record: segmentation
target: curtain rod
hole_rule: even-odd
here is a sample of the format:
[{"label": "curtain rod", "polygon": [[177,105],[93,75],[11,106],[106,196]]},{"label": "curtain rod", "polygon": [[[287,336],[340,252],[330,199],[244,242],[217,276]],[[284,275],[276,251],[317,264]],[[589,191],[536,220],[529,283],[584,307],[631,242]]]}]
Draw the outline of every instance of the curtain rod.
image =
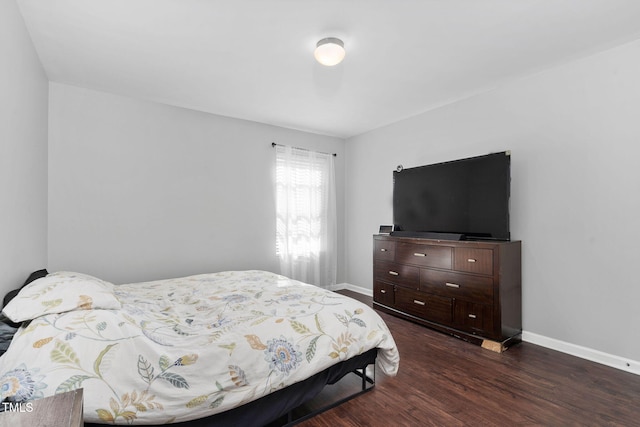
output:
[{"label": "curtain rod", "polygon": [[[273,142],[271,143],[272,147],[280,146],[284,147],[287,145],[279,144]],[[305,151],[314,151],[316,150],[305,149],[307,148],[292,147],[294,148]],[[319,152],[317,153],[325,154],[329,155],[330,154],[335,157],[337,156],[337,153],[329,153],[323,152]]]}]

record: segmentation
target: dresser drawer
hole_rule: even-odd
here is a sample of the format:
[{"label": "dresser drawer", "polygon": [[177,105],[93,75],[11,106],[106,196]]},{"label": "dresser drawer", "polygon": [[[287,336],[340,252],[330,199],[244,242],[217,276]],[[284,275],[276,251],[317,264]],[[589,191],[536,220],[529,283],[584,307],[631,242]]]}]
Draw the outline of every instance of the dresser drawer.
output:
[{"label": "dresser drawer", "polygon": [[383,240],[374,240],[374,255],[375,259],[389,261],[394,261],[395,257],[396,242]]},{"label": "dresser drawer", "polygon": [[489,249],[465,248],[454,248],[454,270],[482,274],[493,275],[493,250]]},{"label": "dresser drawer", "polygon": [[478,304],[466,301],[456,300],[454,306],[454,325],[461,330],[490,337],[500,334],[494,334],[494,329],[492,309],[491,305]]},{"label": "dresser drawer", "polygon": [[420,275],[419,270],[417,267],[382,261],[376,261],[374,269],[374,280],[380,280],[406,287],[417,289],[419,288],[419,279]]},{"label": "dresser drawer", "polygon": [[444,246],[426,245],[401,242],[397,244],[396,251],[396,262],[408,263],[420,266],[448,269],[452,268],[452,248]]},{"label": "dresser drawer", "polygon": [[390,306],[394,306],[394,285],[378,281],[374,281],[374,293],[373,297],[375,302],[385,305]]},{"label": "dresser drawer", "polygon": [[493,304],[493,277],[477,276],[459,273],[425,269],[421,269],[420,276],[420,288],[422,291],[431,292],[444,296],[455,298],[461,298],[476,301],[483,304]]},{"label": "dresser drawer", "polygon": [[397,288],[395,295],[395,301],[396,307],[400,310],[418,317],[436,322],[451,323],[452,319],[452,299],[441,297],[407,289]]}]

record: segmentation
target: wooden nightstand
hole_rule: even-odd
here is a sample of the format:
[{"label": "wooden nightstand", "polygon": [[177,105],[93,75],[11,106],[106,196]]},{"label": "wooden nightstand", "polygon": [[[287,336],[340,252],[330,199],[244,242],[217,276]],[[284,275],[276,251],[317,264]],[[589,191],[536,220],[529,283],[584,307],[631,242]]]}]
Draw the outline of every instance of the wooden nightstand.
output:
[{"label": "wooden nightstand", "polygon": [[84,426],[83,417],[83,389],[76,390],[36,400],[10,407],[6,407],[4,412],[0,413],[0,427],[79,427]]}]

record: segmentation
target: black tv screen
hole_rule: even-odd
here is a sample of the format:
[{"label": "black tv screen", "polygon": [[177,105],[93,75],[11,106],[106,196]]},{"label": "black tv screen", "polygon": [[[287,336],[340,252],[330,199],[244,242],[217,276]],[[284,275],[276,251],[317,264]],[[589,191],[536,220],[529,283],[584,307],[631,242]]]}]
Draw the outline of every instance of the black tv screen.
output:
[{"label": "black tv screen", "polygon": [[406,235],[425,233],[452,233],[461,234],[470,239],[510,240],[509,215],[510,181],[510,152],[501,152],[487,155],[394,171],[393,176],[393,213],[394,231],[399,231]]}]

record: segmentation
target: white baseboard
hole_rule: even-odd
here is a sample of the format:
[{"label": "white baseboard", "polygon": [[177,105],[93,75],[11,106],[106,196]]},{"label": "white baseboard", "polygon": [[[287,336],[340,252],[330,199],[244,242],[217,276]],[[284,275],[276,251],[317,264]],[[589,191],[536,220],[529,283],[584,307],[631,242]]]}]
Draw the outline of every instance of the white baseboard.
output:
[{"label": "white baseboard", "polygon": [[581,358],[635,374],[640,376],[640,362],[614,355],[606,353],[593,349],[562,341],[526,331],[523,331],[522,336],[523,341],[538,345],[555,350]]},{"label": "white baseboard", "polygon": [[347,283],[341,283],[333,286],[329,289],[334,291],[338,290],[342,290],[344,289],[359,293],[366,296],[373,297],[373,290],[357,286]]}]

